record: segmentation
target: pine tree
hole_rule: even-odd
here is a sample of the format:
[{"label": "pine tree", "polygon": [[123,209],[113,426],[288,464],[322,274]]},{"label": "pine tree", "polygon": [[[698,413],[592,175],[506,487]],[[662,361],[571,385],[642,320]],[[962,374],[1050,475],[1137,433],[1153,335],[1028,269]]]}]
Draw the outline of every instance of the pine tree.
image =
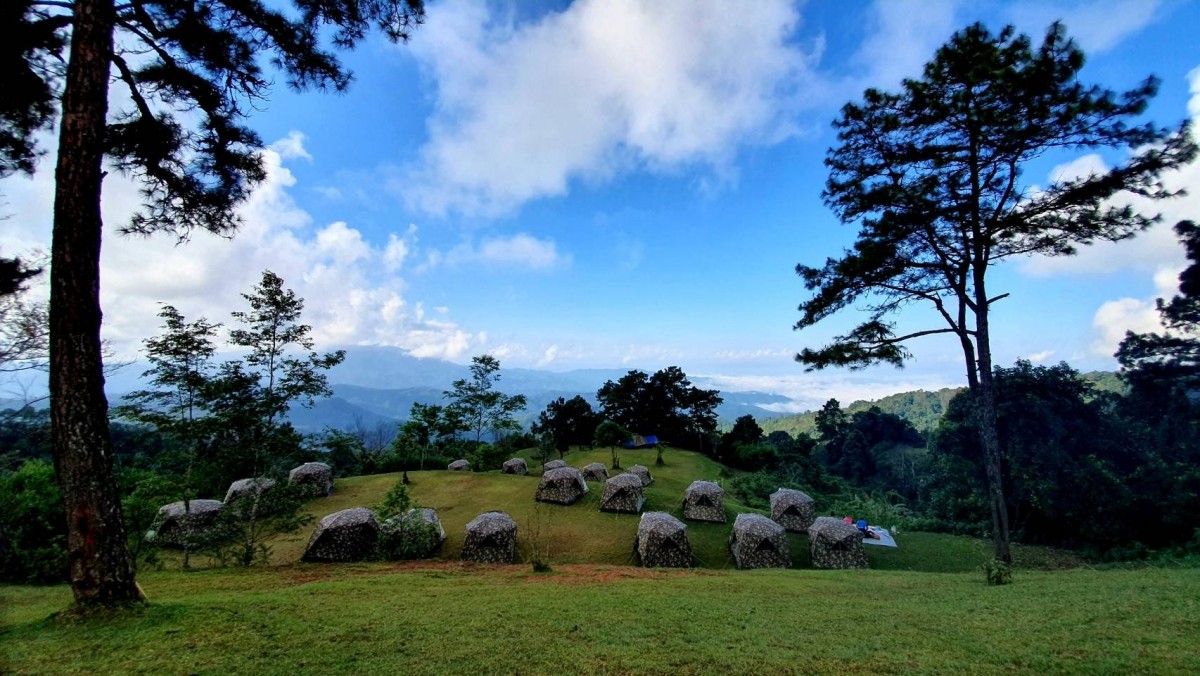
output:
[{"label": "pine tree", "polygon": [[[1155,220],[1125,204],[1110,205],[1109,199],[1122,192],[1157,199],[1173,196],[1158,179],[1162,173],[1191,161],[1197,152],[1186,125],[1175,131],[1149,124],[1132,124],[1158,89],[1154,78],[1123,94],[1079,82],[1084,56],[1058,23],[1051,26],[1039,48],[1009,27],[994,35],[980,23],[967,27],[940,48],[919,79],[905,80],[898,94],[867,89],[861,103],[846,104],[835,124],[839,143],[826,154],[830,174],[822,197],[842,222],[861,226],[854,248],[818,267],[796,266],[812,296],[798,307],[803,315],[794,328],[805,329],[849,307],[864,311],[867,320],[822,348],[801,350],[796,359],[810,370],[835,366],[859,368],[879,362],[901,365],[910,357],[906,342],[929,335],[951,335],[962,349],[969,388],[978,402],[980,443],[986,463],[996,559],[1010,561],[1007,515],[1000,472],[1000,444],[997,434],[990,322],[992,305],[1009,295],[992,289],[987,272],[1001,261],[1018,255],[1072,255],[1078,245],[1131,238]],[[1021,179],[1025,165],[1051,151],[1128,148],[1128,160],[1107,172],[1053,182],[1035,191]],[[940,325],[898,335],[888,317],[917,303],[933,308]]]}]

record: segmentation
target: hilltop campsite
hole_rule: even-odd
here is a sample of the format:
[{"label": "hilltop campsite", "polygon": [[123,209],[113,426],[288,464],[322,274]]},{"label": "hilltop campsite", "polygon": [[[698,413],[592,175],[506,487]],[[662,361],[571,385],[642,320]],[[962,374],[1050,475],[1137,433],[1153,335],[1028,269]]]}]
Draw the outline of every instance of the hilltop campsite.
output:
[{"label": "hilltop campsite", "polygon": [[959,0],[549,0],[6,0],[0,4],[0,653],[0,674],[347,674],[1200,673],[1200,65],[1194,48],[1200,4],[1165,0],[963,2]]}]

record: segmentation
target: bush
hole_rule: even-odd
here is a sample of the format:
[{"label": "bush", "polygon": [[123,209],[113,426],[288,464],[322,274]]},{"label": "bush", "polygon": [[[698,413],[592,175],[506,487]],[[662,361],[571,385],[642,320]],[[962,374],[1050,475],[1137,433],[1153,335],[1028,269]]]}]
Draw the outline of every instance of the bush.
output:
[{"label": "bush", "polygon": [[304,486],[293,486],[280,479],[270,489],[254,495],[241,497],[223,506],[214,529],[211,541],[205,548],[210,554],[224,565],[231,563],[247,567],[269,561],[272,549],[267,543],[268,539],[276,534],[293,533],[313,521],[313,516],[302,511],[307,494]]},{"label": "bush", "polygon": [[26,583],[57,583],[68,579],[65,512],[52,465],[42,460],[30,460],[23,463],[18,470],[0,475],[0,578],[7,582]]},{"label": "bush", "polygon": [[395,483],[386,495],[383,502],[375,508],[376,515],[382,526],[376,554],[377,558],[390,561],[425,557],[436,545],[437,532],[434,527],[428,524],[420,518],[421,507],[412,501],[406,486],[401,479]]},{"label": "bush", "polygon": [[984,573],[987,584],[991,586],[998,586],[1011,584],[1013,580],[1013,573],[1011,565],[998,559],[993,559],[982,564],[982,569]]},{"label": "bush", "polygon": [[729,483],[730,489],[739,496],[742,502],[750,507],[758,509],[768,509],[770,504],[769,496],[780,488],[791,488],[799,490],[804,490],[799,485],[784,481],[778,476],[772,473],[761,471],[738,475],[732,478]]},{"label": "bush", "polygon": [[847,491],[827,498],[825,507],[819,504],[819,510],[841,516],[850,515],[856,520],[861,519],[888,528],[901,528],[907,530],[928,530],[932,521],[919,516],[911,511],[897,492],[875,492]]},{"label": "bush", "polygon": [[130,553],[136,567],[158,564],[157,553],[158,549],[146,536],[148,530],[152,527],[160,507],[176,500],[182,491],[178,479],[146,470],[134,469],[123,472],[121,480],[122,488],[126,493],[122,500],[122,513],[127,532]]},{"label": "bush", "polygon": [[480,442],[464,456],[470,461],[472,471],[481,472],[501,469],[503,462],[511,457],[510,451],[505,446]]}]

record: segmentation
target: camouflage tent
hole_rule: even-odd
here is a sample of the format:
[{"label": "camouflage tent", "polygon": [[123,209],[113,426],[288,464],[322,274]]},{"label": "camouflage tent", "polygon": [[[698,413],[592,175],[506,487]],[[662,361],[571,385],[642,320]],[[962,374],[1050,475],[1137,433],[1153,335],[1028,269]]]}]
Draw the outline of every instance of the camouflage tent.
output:
[{"label": "camouflage tent", "polygon": [[642,515],[639,525],[635,542],[635,553],[642,567],[691,567],[693,563],[693,554],[687,534],[687,525],[665,512],[649,512]]},{"label": "camouflage tent", "polygon": [[168,504],[160,507],[150,530],[146,535],[147,539],[163,546],[184,548],[197,546],[211,535],[223,505],[220,501],[205,499],[197,499],[186,502],[181,501]]},{"label": "camouflage tent", "polygon": [[815,508],[813,499],[801,491],[791,489],[781,488],[770,495],[771,518],[789,531],[796,532],[805,532],[813,522],[815,515]]},{"label": "camouflage tent", "polygon": [[861,533],[854,525],[846,523],[840,518],[824,516],[816,518],[808,530],[812,562],[815,568],[839,569],[854,568],[869,568]]},{"label": "camouflage tent", "polygon": [[554,469],[563,468],[568,466],[566,462],[560,459],[555,459],[557,460],[552,460],[543,464],[542,468],[544,473]]},{"label": "camouflage tent", "polygon": [[248,498],[255,498],[267,492],[275,485],[275,480],[260,477],[256,478],[241,479],[233,482],[227,491],[224,502],[229,504],[241,499]]},{"label": "camouflage tent", "polygon": [[629,469],[628,472],[637,476],[642,480],[643,486],[650,486],[653,482],[653,478],[649,471],[645,466],[639,465],[635,465]]},{"label": "camouflage tent", "polygon": [[683,503],[683,515],[685,519],[718,523],[723,523],[727,521],[723,503],[724,491],[718,484],[708,481],[697,480],[692,482],[685,491]]},{"label": "camouflage tent", "polygon": [[413,508],[401,515],[387,519],[381,526],[383,538],[409,538],[415,542],[416,548],[408,547],[402,555],[407,558],[429,558],[443,544],[446,538],[445,530],[435,509],[430,508]]},{"label": "camouflage tent", "polygon": [[321,520],[312,535],[302,558],[303,561],[318,562],[345,562],[360,561],[370,556],[374,552],[380,533],[380,526],[373,511],[366,508],[358,507],[344,510],[328,515]]},{"label": "camouflage tent", "polygon": [[611,478],[606,482],[599,507],[600,511],[609,512],[636,514],[640,512],[645,502],[641,478],[633,474],[625,473]]},{"label": "camouflage tent", "polygon": [[560,467],[544,472],[535,496],[535,501],[571,505],[590,491],[580,470],[572,467]]},{"label": "camouflage tent", "polygon": [[525,459],[517,457],[504,462],[502,466],[502,473],[506,474],[523,475],[528,475],[528,469]]},{"label": "camouflage tent", "polygon": [[507,513],[496,511],[480,514],[466,526],[466,536],[461,555],[461,560],[485,563],[515,563],[516,553],[517,524]]},{"label": "camouflage tent", "polygon": [[596,462],[586,465],[583,469],[583,475],[586,481],[597,482],[604,482],[608,480],[609,476],[606,467],[601,463]]},{"label": "camouflage tent", "polygon": [[470,463],[465,459],[458,459],[448,464],[447,469],[453,471],[470,471]]},{"label": "camouflage tent", "polygon": [[783,526],[761,515],[749,513],[738,514],[728,542],[738,569],[771,568],[788,568],[791,562],[786,532]]},{"label": "camouflage tent", "polygon": [[332,469],[328,464],[320,462],[307,462],[289,471],[289,484],[300,486],[318,496],[328,496],[332,491],[334,486],[333,473]]}]

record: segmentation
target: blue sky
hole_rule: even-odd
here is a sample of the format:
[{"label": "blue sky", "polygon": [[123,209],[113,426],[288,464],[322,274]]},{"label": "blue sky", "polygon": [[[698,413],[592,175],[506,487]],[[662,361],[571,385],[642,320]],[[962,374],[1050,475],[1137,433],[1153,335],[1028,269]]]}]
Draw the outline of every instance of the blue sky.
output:
[{"label": "blue sky", "polygon": [[[114,232],[137,198],[134,187],[115,176],[106,183],[103,291],[107,337],[126,355],[156,331],[158,302],[171,302],[188,316],[225,320],[265,267],[278,273],[309,302],[307,316],[321,345],[387,344],[460,363],[487,351],[505,365],[563,370],[592,367],[657,369],[674,363],[727,389],[769,389],[809,403],[834,395],[847,400],[918,387],[958,386],[965,378],[955,343],[937,336],[912,345],[917,358],[905,369],[806,375],[791,357],[857,322],[853,311],[801,334],[791,330],[805,292],[794,272],[796,263],[818,264],[852,242],[856,228],[839,224],[820,201],[832,118],[867,86],[892,88],[919,69],[954,31],[976,20],[997,28],[1009,22],[1038,39],[1053,19],[1062,19],[1089,55],[1082,79],[1121,90],[1154,73],[1163,84],[1146,117],[1167,126],[1200,115],[1200,4],[1193,2],[775,1],[734,2],[607,1],[603,2],[430,2],[427,23],[402,47],[375,38],[344,58],[358,79],[345,96],[277,91],[251,123],[271,145],[266,157],[271,177],[244,208],[245,228],[229,242],[198,234],[189,244],[120,238]],[[1153,298],[1169,291],[1184,259],[1165,225],[1118,247],[1094,247],[1072,260],[1025,260],[994,269],[992,287],[1013,293],[995,312],[996,362],[1066,360],[1082,370],[1115,368],[1111,353],[1124,330],[1154,328]],[[4,251],[28,249],[48,241],[51,166],[47,161],[33,181],[15,177],[0,184],[9,211],[23,215],[6,233]],[[1027,169],[1035,185],[1057,171],[1081,171],[1116,158],[1061,156]],[[1159,206],[1167,221],[1200,217],[1200,199],[1196,195]],[[913,307],[900,323],[918,327],[935,321],[925,308]],[[1193,166],[1170,179],[1176,185],[1199,185]]]}]

